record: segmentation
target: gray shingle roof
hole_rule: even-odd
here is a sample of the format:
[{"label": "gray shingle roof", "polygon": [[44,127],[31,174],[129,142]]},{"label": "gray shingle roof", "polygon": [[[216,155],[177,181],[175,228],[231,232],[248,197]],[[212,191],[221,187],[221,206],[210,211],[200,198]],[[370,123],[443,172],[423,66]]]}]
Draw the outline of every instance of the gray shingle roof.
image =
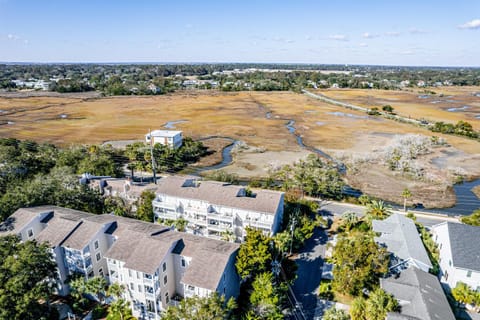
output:
[{"label": "gray shingle roof", "polygon": [[398,299],[401,306],[401,310],[400,315],[392,313],[388,315],[387,319],[411,319],[434,320],[454,320],[455,318],[446,298],[443,290],[438,280],[435,276],[414,267],[411,267],[406,270],[402,271],[398,277],[393,276],[386,279],[380,279],[380,284],[383,289]]},{"label": "gray shingle roof", "polygon": [[372,227],[375,232],[380,232],[381,236],[374,239],[379,243],[382,243],[386,245],[388,250],[400,259],[405,260],[410,258],[419,261],[427,266],[432,267],[431,262],[413,221],[405,216],[398,214],[393,214],[383,221],[377,220],[372,220]]},{"label": "gray shingle roof", "polygon": [[452,262],[455,267],[478,271],[480,271],[480,247],[477,242],[480,240],[480,227],[457,223],[447,222],[449,236],[452,256]]},{"label": "gray shingle roof", "polygon": [[212,204],[220,205],[232,208],[237,208],[271,214],[275,214],[281,202],[283,196],[282,192],[266,190],[255,190],[256,197],[237,196],[244,187],[233,185],[227,183],[211,181],[200,181],[196,187],[188,183],[193,178],[189,177],[170,176],[160,180],[157,190],[157,194],[164,194],[181,198],[209,201]]}]

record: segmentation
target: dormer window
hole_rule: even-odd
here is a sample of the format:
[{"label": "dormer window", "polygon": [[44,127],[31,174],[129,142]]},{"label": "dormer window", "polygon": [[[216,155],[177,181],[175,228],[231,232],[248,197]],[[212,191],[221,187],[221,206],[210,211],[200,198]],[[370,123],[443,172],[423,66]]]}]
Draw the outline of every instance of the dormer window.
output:
[{"label": "dormer window", "polygon": [[33,228],[32,230],[31,228],[27,230],[27,234],[28,238],[32,238],[34,234],[33,232]]}]

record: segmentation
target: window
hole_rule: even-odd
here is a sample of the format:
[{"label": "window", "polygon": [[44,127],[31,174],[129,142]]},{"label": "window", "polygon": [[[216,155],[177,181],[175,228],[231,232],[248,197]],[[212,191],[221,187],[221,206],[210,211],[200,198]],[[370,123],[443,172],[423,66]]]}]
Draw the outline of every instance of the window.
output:
[{"label": "window", "polygon": [[445,281],[448,281],[448,273],[446,270],[444,276],[445,277]]},{"label": "window", "polygon": [[136,275],[137,279],[140,279],[141,276],[139,272],[137,271],[136,270]]},{"label": "window", "polygon": [[164,278],[164,285],[168,284],[167,283],[167,275],[165,275]]},{"label": "window", "polygon": [[165,301],[167,305],[169,302],[169,294],[167,291],[165,294]]},{"label": "window", "polygon": [[138,285],[138,292],[142,292],[142,286],[140,285]]},{"label": "window", "polygon": [[129,268],[128,272],[130,279],[132,276],[132,272]]},{"label": "window", "polygon": [[94,243],[94,247],[96,251],[99,247],[99,243],[97,239]]},{"label": "window", "polygon": [[130,290],[134,291],[134,284],[132,283],[130,283]]},{"label": "window", "polygon": [[96,261],[99,261],[101,259],[101,255],[102,254],[98,253],[96,255]]},{"label": "window", "polygon": [[162,269],[164,273],[166,270],[166,262],[164,262],[162,266]]},{"label": "window", "polygon": [[184,260],[182,257],[181,262],[181,266],[184,267],[186,266],[185,258]]},{"label": "window", "polygon": [[33,229],[28,229],[27,234],[29,238],[33,237],[34,233],[33,235]]},{"label": "window", "polygon": [[101,267],[98,271],[98,272],[101,277],[104,277],[103,269]]},{"label": "window", "polygon": [[449,266],[452,266],[452,262],[453,261],[449,260]]},{"label": "window", "polygon": [[467,272],[467,277],[469,277],[470,278],[472,274],[472,272],[473,271],[469,270]]}]

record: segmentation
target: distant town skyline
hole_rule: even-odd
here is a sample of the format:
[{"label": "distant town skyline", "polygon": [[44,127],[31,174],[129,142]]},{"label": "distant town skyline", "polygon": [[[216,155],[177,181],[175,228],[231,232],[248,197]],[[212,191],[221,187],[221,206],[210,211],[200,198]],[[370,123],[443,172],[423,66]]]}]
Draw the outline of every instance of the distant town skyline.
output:
[{"label": "distant town skyline", "polygon": [[375,0],[369,1],[275,1],[271,0],[259,1],[154,1],[129,2],[119,1],[26,1],[0,0],[0,62],[133,62],[194,63],[233,62],[388,65],[423,66],[480,66],[480,1],[411,1],[395,2]]}]

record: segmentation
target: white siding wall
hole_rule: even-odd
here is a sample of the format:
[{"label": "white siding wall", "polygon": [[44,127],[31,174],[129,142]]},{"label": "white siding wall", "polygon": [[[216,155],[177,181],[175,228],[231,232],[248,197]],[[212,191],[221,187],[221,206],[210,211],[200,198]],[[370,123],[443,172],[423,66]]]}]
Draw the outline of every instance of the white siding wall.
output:
[{"label": "white siding wall", "polygon": [[444,223],[436,226],[432,229],[433,237],[439,248],[440,252],[440,281],[451,289],[455,287],[458,282],[464,282],[475,290],[480,286],[480,272],[471,271],[471,277],[467,277],[468,270],[454,267],[453,264],[452,253],[450,245],[447,223]]},{"label": "white siding wall", "polygon": [[[208,223],[209,219],[217,219],[221,223],[230,223],[232,226],[229,230],[235,234],[238,241],[242,241],[245,234],[245,227],[249,226],[263,230],[268,233],[274,234],[280,229],[283,212],[283,203],[280,204],[275,215],[254,211],[235,208],[213,204],[207,201],[181,198],[159,193],[153,203],[154,210],[161,208],[167,210],[175,210],[175,214],[171,211],[163,217],[169,219],[173,219],[182,217],[191,223],[200,226],[204,225],[195,220],[195,216],[199,215],[198,219],[205,219],[208,228]],[[208,213],[208,207],[212,207],[216,213]],[[161,218],[163,214],[156,214],[157,218]]]}]

